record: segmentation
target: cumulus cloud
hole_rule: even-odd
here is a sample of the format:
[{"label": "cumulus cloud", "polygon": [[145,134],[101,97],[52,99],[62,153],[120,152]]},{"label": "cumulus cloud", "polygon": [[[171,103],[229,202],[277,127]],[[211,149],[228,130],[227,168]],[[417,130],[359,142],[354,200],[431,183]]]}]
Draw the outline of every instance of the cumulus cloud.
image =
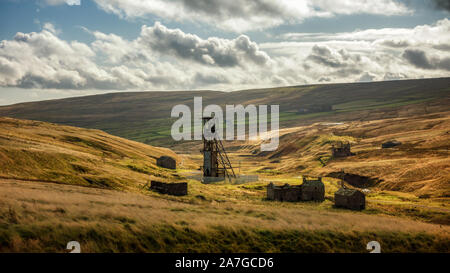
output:
[{"label": "cumulus cloud", "polygon": [[[447,61],[450,56],[450,20],[443,19],[431,25],[420,25],[413,28],[391,28],[360,30],[352,32],[340,33],[289,33],[279,37],[286,41],[277,43],[272,42],[261,44],[260,48],[266,52],[275,60],[277,55],[285,57],[294,56],[301,63],[306,75],[315,82],[357,81],[361,79],[368,79],[366,72],[372,75],[372,80],[388,80],[423,77],[435,77],[450,76],[447,67]],[[414,52],[418,48],[423,52]]]},{"label": "cumulus cloud", "polygon": [[405,74],[400,72],[398,73],[397,73],[388,72],[384,74],[383,79],[383,80],[387,81],[396,80],[406,79],[409,77]]},{"label": "cumulus cloud", "polygon": [[307,18],[318,17],[329,17],[342,14],[359,14],[398,15],[410,12],[407,7],[397,0],[380,0],[376,1],[364,0],[349,0],[345,1],[325,0],[281,0],[277,1],[265,0],[224,1],[220,0],[175,0],[171,1],[155,0],[142,1],[138,0],[94,0],[101,9],[124,18],[133,18],[151,15],[168,20],[179,21],[188,21],[206,23],[227,31],[243,32],[251,30],[259,30],[280,25],[286,23],[297,23]]},{"label": "cumulus cloud", "polygon": [[402,56],[412,64],[415,66],[419,68],[426,69],[441,69],[445,70],[450,71],[450,57],[441,58],[437,57],[429,57],[423,50],[417,49],[409,49],[405,50]]},{"label": "cumulus cloud", "polygon": [[292,41],[313,42],[336,41],[350,41],[371,42],[390,47],[402,47],[404,48],[412,45],[416,46],[427,45],[446,45],[450,44],[450,20],[445,18],[432,25],[420,25],[413,28],[387,28],[375,29],[357,30],[352,32],[330,33],[288,33],[281,35],[281,39]]},{"label": "cumulus cloud", "polygon": [[201,86],[219,84],[227,84],[231,82],[231,80],[223,74],[205,74],[198,72],[197,72],[194,79],[195,83]]},{"label": "cumulus cloud", "polygon": [[2,73],[0,75],[0,84],[4,86],[12,86],[24,88],[46,88],[69,89],[84,89],[88,88],[99,89],[114,89],[126,87],[109,71],[97,65],[95,61],[95,53],[88,45],[74,41],[69,43],[58,38],[54,32],[44,28],[41,32],[23,33],[20,32],[16,34],[13,40],[3,40],[0,44],[0,70],[8,72],[9,77]]},{"label": "cumulus cloud", "polygon": [[[166,89],[191,89],[200,86],[211,85],[222,86],[230,84],[230,76],[243,81],[244,74],[266,64],[271,58],[244,34],[234,39],[222,39],[216,38],[202,39],[195,35],[185,33],[178,29],[169,29],[157,22],[153,27],[142,26],[141,35],[131,42],[117,35],[88,30],[95,39],[91,44],[64,41],[58,37],[58,33],[53,25],[46,23],[41,32],[17,33],[12,40],[0,41],[0,85],[8,87],[33,88],[130,90],[134,88],[145,89],[161,88]],[[221,68],[234,68],[234,71],[225,71]],[[172,61],[164,61],[160,59],[169,59]]]},{"label": "cumulus cloud", "polygon": [[77,5],[81,5],[81,0],[44,0],[44,3],[48,5],[53,5],[51,6],[65,4],[72,6]]},{"label": "cumulus cloud", "polygon": [[381,40],[380,43],[384,46],[396,48],[405,48],[411,45],[407,40],[389,39],[385,40]]},{"label": "cumulus cloud", "polygon": [[[346,60],[347,60],[349,56],[346,52],[342,50],[338,52],[333,52],[329,47],[325,46],[321,46],[315,45],[312,49],[311,54],[306,58],[316,63],[324,65],[329,67],[336,68],[343,67],[347,65]],[[358,55],[356,55],[356,59],[359,59]]]},{"label": "cumulus cloud", "polygon": [[377,78],[377,76],[368,72],[365,72],[359,79],[358,81],[361,82],[371,82]]},{"label": "cumulus cloud", "polygon": [[[326,45],[317,45],[317,44],[312,47],[310,54],[306,57],[304,62],[305,70],[310,72],[313,75],[317,75],[317,81],[321,82],[327,80],[332,81],[332,79],[347,79],[347,81],[361,81],[361,79],[367,79],[367,73],[361,76],[359,75],[366,69],[379,69],[379,65],[374,61],[365,56],[355,52],[350,52],[343,48],[332,48]],[[376,79],[373,76],[371,80]],[[327,77],[322,76],[327,74]]]},{"label": "cumulus cloud", "polygon": [[269,56],[264,52],[259,50],[258,45],[250,40],[248,36],[242,35],[233,40],[223,39],[212,37],[205,40],[193,34],[187,34],[178,29],[168,29],[157,21],[152,28],[143,25],[139,42],[155,51],[165,54],[174,55],[181,59],[185,59],[192,60],[201,64],[218,66],[223,67],[231,67],[239,65],[243,65],[249,61],[262,66],[270,60]]},{"label": "cumulus cloud", "polygon": [[[178,90],[205,89],[230,90],[327,82],[347,82],[389,80],[410,78],[450,76],[450,51],[444,46],[448,45],[450,21],[445,19],[430,25],[424,25],[409,29],[367,30],[352,33],[340,34],[328,40],[320,38],[329,34],[310,34],[308,39],[257,44],[244,34],[228,39],[214,37],[204,38],[176,29],[171,29],[158,22],[151,26],[142,26],[139,36],[131,41],[115,34],[86,30],[93,36],[93,42],[88,44],[75,41],[65,41],[60,38],[56,27],[46,22],[40,32],[17,33],[13,39],[0,41],[0,87],[13,88],[75,90]],[[358,32],[371,33],[370,39]]]},{"label": "cumulus cloud", "polygon": [[436,7],[436,8],[441,9],[443,9],[447,11],[450,11],[450,1],[446,0],[432,0]]}]

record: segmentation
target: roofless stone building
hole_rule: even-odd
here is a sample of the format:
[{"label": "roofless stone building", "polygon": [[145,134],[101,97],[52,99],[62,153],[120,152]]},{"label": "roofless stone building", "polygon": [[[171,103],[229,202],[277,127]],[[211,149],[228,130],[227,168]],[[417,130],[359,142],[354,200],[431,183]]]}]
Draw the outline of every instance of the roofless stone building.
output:
[{"label": "roofless stone building", "polygon": [[159,192],[159,193],[172,195],[179,196],[187,195],[188,191],[188,186],[187,182],[168,183],[164,182],[155,181],[151,181],[151,185],[150,188],[151,190]]},{"label": "roofless stone building", "polygon": [[301,186],[292,186],[288,184],[286,184],[282,186],[275,186],[271,181],[267,187],[267,199],[272,200],[293,202],[300,201],[301,195]]},{"label": "roofless stone building", "polygon": [[361,210],[365,209],[365,195],[361,191],[354,189],[345,188],[341,188],[334,194],[335,206],[338,207],[345,208],[355,210]]},{"label": "roofless stone building", "polygon": [[301,193],[301,197],[302,201],[317,201],[321,202],[324,201],[325,189],[325,187],[322,181],[322,179],[320,176],[317,180],[311,179],[307,179],[303,176],[303,183],[301,186],[302,190]]},{"label": "roofless stone building", "polygon": [[298,185],[292,186],[288,184],[281,186],[275,186],[272,182],[268,184],[267,189],[267,199],[271,200],[282,201],[294,202],[301,201],[316,201],[320,202],[324,201],[325,188],[321,178],[319,178],[316,180],[309,180],[303,177],[303,185]]},{"label": "roofless stone building", "polygon": [[336,158],[341,157],[346,157],[354,155],[355,154],[351,152],[351,144],[349,143],[340,143],[340,144],[336,146],[334,144],[332,147],[332,157]]}]

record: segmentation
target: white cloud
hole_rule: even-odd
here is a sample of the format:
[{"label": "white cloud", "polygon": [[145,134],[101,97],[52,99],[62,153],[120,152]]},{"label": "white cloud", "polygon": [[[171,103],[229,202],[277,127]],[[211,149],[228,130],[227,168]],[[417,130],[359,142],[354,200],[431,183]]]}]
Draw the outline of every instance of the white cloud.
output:
[{"label": "white cloud", "polygon": [[63,89],[70,88],[74,89],[83,88],[87,86],[89,82],[95,80],[96,76],[101,73],[92,59],[93,53],[88,46],[77,42],[69,43],[58,38],[56,34],[44,28],[40,33],[17,33],[13,40],[7,41],[3,40],[0,44],[0,59],[4,59],[0,66],[0,70],[8,70],[10,77],[0,74],[0,83],[3,85],[30,88],[36,87],[41,88],[59,88]]},{"label": "white cloud", "polygon": [[54,34],[60,34],[61,32],[60,30],[55,27],[52,23],[47,22],[46,24],[45,22],[42,28],[51,32]]},{"label": "white cloud", "polygon": [[306,70],[305,74],[311,77],[313,81],[325,81],[334,82],[368,80],[370,75],[371,80],[376,80],[450,76],[449,72],[450,58],[450,20],[444,19],[432,25],[423,25],[412,28],[391,28],[360,30],[346,33],[289,33],[278,38],[289,40],[278,43],[274,42],[261,44],[260,48],[266,52],[274,59],[278,57],[294,58],[301,62]]},{"label": "white cloud", "polygon": [[72,6],[77,5],[81,5],[81,0],[44,0],[44,3],[51,6],[65,4]]},{"label": "white cloud", "polygon": [[308,34],[311,38],[302,41],[303,36],[291,34],[288,38],[298,40],[258,44],[245,35],[238,35],[232,39],[213,37],[204,39],[177,29],[171,29],[158,22],[151,26],[142,26],[140,35],[133,40],[128,40],[117,35],[88,30],[95,40],[89,44],[73,41],[69,42],[61,39],[52,24],[45,24],[41,32],[17,33],[13,39],[0,41],[0,86],[4,88],[78,90],[179,90],[202,89],[231,90],[287,85],[308,84],[322,82],[342,82],[388,80],[396,79],[450,76],[450,51],[448,47],[450,20],[444,19],[432,25],[418,26],[414,28],[366,30],[341,34]]},{"label": "white cloud", "polygon": [[250,40],[248,36],[242,35],[232,40],[213,37],[204,40],[193,34],[187,34],[178,29],[168,29],[160,23],[156,22],[153,27],[143,26],[139,40],[139,42],[142,46],[151,48],[149,49],[163,54],[175,56],[180,59],[190,60],[204,65],[208,65],[224,67],[231,67],[239,65],[244,65],[249,62],[259,65],[264,65],[270,60],[269,56],[264,52],[259,50],[258,45]]},{"label": "white cloud", "polygon": [[171,1],[157,0],[94,0],[98,6],[107,12],[115,14],[123,18],[133,18],[153,15],[165,20],[183,22],[187,21],[204,23],[228,31],[243,32],[251,30],[260,30],[288,23],[298,23],[308,18],[317,17],[329,17],[344,14],[373,14],[389,16],[394,15],[406,14],[411,12],[406,6],[396,0],[345,0],[341,1],[329,0],[252,0],[234,1],[212,0],[175,0]]},{"label": "white cloud", "polygon": [[291,33],[283,34],[280,38],[292,41],[314,42],[329,41],[362,41],[375,42],[394,47],[403,47],[411,45],[434,44],[450,44],[450,20],[446,18],[437,22],[433,25],[420,25],[413,28],[388,28],[376,29],[358,30],[353,32],[335,33]]}]

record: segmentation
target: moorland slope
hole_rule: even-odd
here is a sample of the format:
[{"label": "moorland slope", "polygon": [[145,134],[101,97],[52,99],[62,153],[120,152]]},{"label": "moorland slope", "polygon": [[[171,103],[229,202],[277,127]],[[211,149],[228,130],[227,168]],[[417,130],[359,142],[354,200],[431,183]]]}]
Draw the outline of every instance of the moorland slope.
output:
[{"label": "moorland slope", "polygon": [[156,158],[162,155],[167,155],[180,159],[174,152],[166,148],[160,148],[110,135],[102,131],[93,129],[84,129],[70,126],[66,126],[37,121],[23,120],[0,117],[0,177],[14,179],[44,181],[77,185],[115,189],[132,190],[137,188],[151,179],[156,177],[160,179],[169,178],[175,180],[179,178],[175,172],[156,166]]},{"label": "moorland slope", "polygon": [[[441,104],[441,99],[450,97],[450,78],[427,79],[358,83],[329,84],[283,87],[226,92],[210,91],[143,92],[124,92],[90,96],[44,101],[24,103],[0,107],[0,116],[7,116],[15,118],[38,120],[80,127],[100,129],[114,135],[149,144],[169,147],[174,143],[170,136],[170,129],[174,119],[170,118],[172,106],[183,104],[193,107],[193,96],[201,96],[203,100],[203,105],[216,104],[223,106],[227,104],[253,104],[280,105],[280,125],[285,128],[301,125],[311,124],[324,119],[345,121],[354,120],[372,120],[382,118],[404,117],[413,114],[423,114],[428,112],[427,105],[450,106]],[[419,105],[404,112],[405,105]]]}]

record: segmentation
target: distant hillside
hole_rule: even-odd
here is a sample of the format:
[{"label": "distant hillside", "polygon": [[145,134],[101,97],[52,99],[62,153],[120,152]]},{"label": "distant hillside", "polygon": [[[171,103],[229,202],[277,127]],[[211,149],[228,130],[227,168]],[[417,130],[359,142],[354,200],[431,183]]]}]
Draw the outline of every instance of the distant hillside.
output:
[{"label": "distant hillside", "polygon": [[132,190],[141,186],[153,177],[160,179],[170,178],[175,179],[179,178],[175,172],[155,166],[156,158],[162,155],[168,155],[178,158],[176,154],[167,148],[158,148],[110,135],[99,130],[85,129],[42,122],[7,118],[0,118],[0,178],[15,178],[25,180],[34,180],[79,185],[113,189]]},{"label": "distant hillside", "polygon": [[[255,172],[264,173],[278,173],[282,174],[291,173],[341,178],[340,172],[343,171],[352,176],[347,176],[346,181],[357,187],[407,192],[423,197],[450,198],[450,111],[445,111],[424,115],[417,115],[406,118],[389,118],[370,121],[356,121],[340,123],[318,123],[311,125],[286,129],[281,131],[280,144],[277,150],[272,152],[260,152],[259,142],[249,144],[239,149],[229,147],[229,150],[243,150],[258,156],[248,158],[247,168],[258,168]],[[337,146],[341,143],[351,143],[351,149],[354,155],[340,158],[332,158],[331,149],[333,145]],[[391,140],[401,141],[402,145],[392,148],[382,149],[381,144]],[[239,145],[236,141],[228,145]],[[414,109],[414,104],[409,106]]]},{"label": "distant hillside", "polygon": [[[192,106],[194,96],[203,96],[203,105],[214,104],[224,105],[229,104],[280,104],[280,119],[282,127],[290,127],[296,125],[311,123],[322,120],[367,120],[376,119],[380,116],[395,117],[406,113],[397,110],[406,105],[419,104],[436,101],[439,103],[441,98],[450,96],[450,78],[410,80],[364,83],[334,84],[297,86],[227,92],[205,91],[149,92],[136,92],[118,93],[36,102],[24,103],[0,107],[0,116],[46,121],[51,122],[88,128],[96,128],[118,136],[150,144],[165,145],[170,145],[170,128],[173,121],[170,117],[171,110],[174,105],[181,104]],[[421,108],[417,111],[427,111]]]}]

